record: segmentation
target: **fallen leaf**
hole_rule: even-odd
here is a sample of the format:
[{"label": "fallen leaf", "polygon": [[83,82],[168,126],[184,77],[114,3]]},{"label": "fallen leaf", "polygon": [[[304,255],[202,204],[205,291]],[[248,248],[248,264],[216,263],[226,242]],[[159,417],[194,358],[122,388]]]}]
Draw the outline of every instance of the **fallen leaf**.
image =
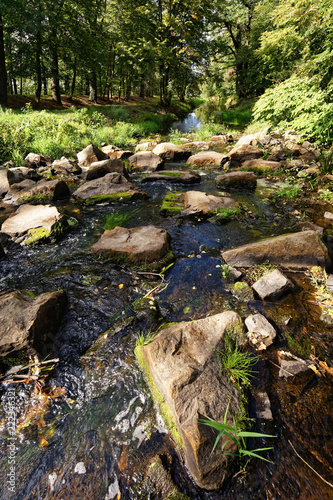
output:
[{"label": "fallen leaf", "polygon": [[119,289],[121,289],[125,286],[122,284],[120,284],[118,285]]}]

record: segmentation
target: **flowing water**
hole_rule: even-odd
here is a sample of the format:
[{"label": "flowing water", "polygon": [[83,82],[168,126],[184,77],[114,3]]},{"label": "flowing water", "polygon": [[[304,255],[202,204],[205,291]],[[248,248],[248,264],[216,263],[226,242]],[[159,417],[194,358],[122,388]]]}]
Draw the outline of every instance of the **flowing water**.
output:
[{"label": "flowing water", "polygon": [[178,130],[183,133],[187,133],[189,132],[198,130],[202,125],[202,124],[198,117],[197,117],[195,112],[190,112],[184,120],[175,122],[172,126],[172,128]]},{"label": "flowing water", "polygon": [[[215,179],[217,171],[202,171],[202,182],[193,188],[172,185],[165,182],[144,184],[150,199],[125,205],[117,204],[88,207],[67,203],[58,204],[61,211],[78,219],[79,224],[56,245],[46,244],[30,249],[7,243],[8,256],[1,264],[0,291],[23,289],[37,294],[58,289],[66,289],[70,305],[58,335],[53,340],[53,355],[60,358],[49,385],[64,388],[66,395],[42,400],[32,389],[15,386],[17,420],[23,428],[16,440],[15,493],[8,491],[4,478],[0,488],[0,499],[33,499],[157,499],[144,487],[144,478],[150,460],[157,454],[162,455],[178,488],[192,499],[332,499],[332,489],[298,458],[288,441],[313,468],[330,482],[332,443],[332,386],[329,379],[307,372],[287,381],[278,377],[276,348],[285,346],[285,333],[307,338],[319,353],[327,354],[332,345],[330,329],[319,320],[320,310],[312,304],[311,286],[303,274],[290,274],[296,285],[295,291],[275,304],[255,300],[247,304],[238,301],[224,288],[220,273],[220,251],[246,243],[295,230],[293,216],[287,217],[270,204],[267,194],[276,187],[274,183],[262,183],[254,194],[234,195],[245,209],[245,216],[223,225],[203,220],[162,217],[159,210],[164,195],[172,189],[182,190],[193,189],[216,194]],[[255,311],[263,312],[278,329],[278,341],[261,358],[255,369],[254,390],[267,392],[271,402],[273,422],[256,419],[255,430],[276,435],[273,451],[268,454],[273,463],[251,460],[245,472],[233,478],[218,492],[203,491],[194,485],[157,412],[133,355],[137,333],[154,330],[157,322],[148,299],[137,308],[137,301],[160,282],[156,276],[141,274],[135,270],[94,259],[89,248],[100,236],[108,214],[133,211],[133,218],[126,222],[127,227],[151,224],[168,229],[176,262],[166,276],[166,286],[156,296],[161,314],[167,322],[197,319],[229,309],[237,310],[244,318]],[[8,468],[9,438],[3,433],[0,460],[3,479]],[[8,389],[14,386],[1,386],[3,419]],[[251,395],[250,416],[256,417],[254,399]],[[0,224],[13,208],[0,211]],[[139,176],[133,176],[134,183],[139,183]],[[171,164],[169,168],[178,168],[182,165]]]}]

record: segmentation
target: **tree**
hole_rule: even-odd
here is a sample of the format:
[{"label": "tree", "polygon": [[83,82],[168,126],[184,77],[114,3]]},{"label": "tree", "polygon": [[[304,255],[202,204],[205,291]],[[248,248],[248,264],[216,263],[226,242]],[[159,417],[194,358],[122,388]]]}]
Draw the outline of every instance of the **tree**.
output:
[{"label": "tree", "polygon": [[2,15],[0,9],[0,106],[7,107],[7,76],[6,65],[4,45],[3,28],[3,24]]}]

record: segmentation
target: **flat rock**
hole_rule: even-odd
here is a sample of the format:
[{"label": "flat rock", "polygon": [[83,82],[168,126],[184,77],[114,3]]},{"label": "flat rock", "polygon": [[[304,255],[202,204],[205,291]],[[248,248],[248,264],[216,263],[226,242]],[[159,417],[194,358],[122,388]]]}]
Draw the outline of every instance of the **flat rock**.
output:
[{"label": "flat rock", "polygon": [[131,155],[128,159],[129,165],[132,170],[137,170],[143,172],[147,171],[152,172],[160,170],[163,170],[164,166],[164,160],[159,156],[149,151],[141,151]]},{"label": "flat rock", "polygon": [[73,197],[77,199],[91,204],[110,201],[129,201],[138,198],[145,197],[146,193],[135,187],[132,183],[128,182],[126,178],[120,174],[115,172],[106,174],[104,177],[85,182],[73,193]]},{"label": "flat rock", "polygon": [[[226,423],[232,424],[232,418],[239,409],[238,402],[238,392],[228,381],[226,376],[216,376],[220,369],[220,365],[214,349],[221,349],[226,331],[236,336],[244,330],[239,315],[231,310],[196,321],[175,324],[161,331],[151,343],[141,348],[150,373],[173,417],[184,443],[185,462],[193,479],[199,487],[209,490],[218,489],[230,472],[231,458],[221,453],[220,446],[213,453],[212,450],[217,434],[211,428],[198,422],[198,418],[211,418],[217,421],[222,421],[229,401],[230,405]],[[235,450],[234,444],[230,442],[225,449],[232,454]]]},{"label": "flat rock", "polygon": [[34,298],[24,292],[18,291],[4,294],[0,296],[0,356],[5,356],[16,351],[23,349],[37,350],[41,355],[45,356],[51,352],[52,344],[53,339],[58,330],[67,306],[67,297],[65,291],[61,290],[50,293],[44,294]]},{"label": "flat rock", "polygon": [[184,202],[184,213],[188,215],[193,214],[200,213],[207,214],[212,213],[217,210],[223,208],[235,208],[239,206],[233,199],[225,197],[210,195],[203,192],[197,191],[189,191],[184,194],[183,200]]},{"label": "flat rock", "polygon": [[302,372],[309,370],[309,366],[308,365],[305,361],[301,360],[281,360],[279,373],[279,377],[282,378],[288,378],[292,376],[294,376]]},{"label": "flat rock", "polygon": [[263,152],[259,149],[253,146],[249,145],[242,145],[234,147],[228,154],[230,160],[230,168],[238,167],[244,162],[250,160],[259,158],[263,156]]},{"label": "flat rock", "polygon": [[207,142],[203,141],[194,141],[190,142],[186,142],[184,145],[185,146],[188,148],[199,149],[204,150],[208,150],[210,146],[211,145]]},{"label": "flat rock", "polygon": [[46,166],[50,166],[51,165],[53,161],[51,157],[46,155],[35,153],[29,153],[25,158],[24,160],[25,166],[34,168]]},{"label": "flat rock", "polygon": [[281,163],[278,161],[274,161],[264,160],[259,158],[257,159],[247,160],[243,162],[242,163],[242,169],[255,170],[264,172],[268,170],[276,171],[281,167]]},{"label": "flat rock", "polygon": [[159,156],[164,159],[171,159],[177,161],[186,161],[191,155],[191,151],[181,146],[176,145],[172,143],[159,143],[153,150],[154,154]]},{"label": "flat rock", "polygon": [[156,172],[148,175],[142,179],[142,183],[149,182],[164,181],[173,183],[188,184],[198,183],[201,179],[200,175],[189,171],[170,170],[170,171]]},{"label": "flat rock", "polygon": [[253,284],[253,288],[262,300],[274,301],[278,299],[283,295],[293,289],[293,285],[291,281],[287,278],[277,269],[271,272],[266,274]]},{"label": "flat rock", "polygon": [[220,166],[229,161],[229,156],[217,152],[211,151],[206,151],[204,152],[200,152],[193,155],[188,158],[187,163],[191,165],[196,165],[200,166],[211,165]]},{"label": "flat rock", "polygon": [[117,172],[127,177],[127,170],[124,163],[121,159],[113,159],[109,158],[109,159],[96,162],[92,163],[89,168],[86,175],[86,180],[88,181],[99,178],[104,177],[107,173]]},{"label": "flat rock", "polygon": [[245,320],[245,324],[248,330],[248,334],[247,335],[250,342],[255,346],[257,350],[265,350],[268,346],[272,344],[276,336],[276,332],[274,328],[264,316],[258,313],[254,315],[248,316]]},{"label": "flat rock", "polygon": [[236,172],[230,172],[217,176],[216,181],[218,187],[222,187],[223,189],[238,190],[247,190],[251,191],[255,190],[257,185],[257,181],[256,177],[253,172],[234,171]]},{"label": "flat rock", "polygon": [[123,227],[117,227],[112,230],[106,230],[98,241],[92,246],[91,250],[93,254],[109,257],[117,257],[121,256],[125,257],[135,264],[142,264],[160,261],[170,250],[168,233],[164,230],[151,225],[128,229]]},{"label": "flat rock", "polygon": [[77,158],[80,165],[83,166],[88,166],[95,162],[96,162],[109,159],[109,156],[94,145],[90,144],[85,148],[77,154]]},{"label": "flat rock", "polygon": [[309,230],[276,237],[254,243],[249,244],[223,252],[222,256],[226,263],[235,267],[249,267],[267,262],[279,265],[285,269],[306,270],[307,267],[316,266],[326,267],[330,264],[330,260],[327,249],[316,232]]},{"label": "flat rock", "polygon": [[56,174],[75,175],[80,174],[82,171],[81,167],[75,161],[71,161],[64,157],[60,158],[62,159],[54,160],[51,166],[52,172],[53,170]]}]

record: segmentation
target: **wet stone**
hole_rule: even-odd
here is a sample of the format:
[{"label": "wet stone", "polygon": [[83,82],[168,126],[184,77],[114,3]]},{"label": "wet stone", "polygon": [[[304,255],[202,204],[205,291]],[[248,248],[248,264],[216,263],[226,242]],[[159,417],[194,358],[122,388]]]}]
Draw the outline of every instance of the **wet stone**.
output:
[{"label": "wet stone", "polygon": [[193,214],[198,214],[202,213],[205,215],[212,214],[220,209],[227,208],[235,208],[239,206],[233,199],[225,197],[210,195],[203,192],[197,191],[189,191],[184,194],[184,214],[188,215]]},{"label": "wet stone", "polygon": [[218,187],[222,187],[223,189],[240,190],[247,190],[252,191],[256,189],[257,182],[256,177],[253,172],[247,172],[237,171],[235,172],[230,172],[217,176],[216,181]]},{"label": "wet stone", "polygon": [[86,175],[86,180],[88,181],[102,177],[109,173],[116,172],[120,173],[125,176],[127,175],[127,170],[124,163],[121,159],[113,159],[109,158],[109,159],[96,162],[92,163],[89,168]]},{"label": "wet stone", "polygon": [[253,292],[251,288],[247,283],[243,282],[235,282],[230,288],[231,293],[239,300],[243,301],[244,302],[248,302],[254,300]]},{"label": "wet stone", "polygon": [[205,152],[201,152],[191,156],[188,158],[187,163],[190,165],[196,165],[201,166],[210,165],[221,166],[229,161],[229,157],[220,153],[212,151]]},{"label": "wet stone", "polygon": [[262,276],[258,281],[253,284],[253,288],[262,300],[267,300],[272,301],[277,300],[286,293],[293,289],[293,285],[291,281],[282,274],[279,270],[275,269],[275,270]]},{"label": "wet stone", "polygon": [[159,156],[164,159],[170,159],[176,161],[186,161],[191,155],[191,151],[181,146],[174,145],[173,143],[161,143],[156,146],[153,150],[154,154]]},{"label": "wet stone", "polygon": [[279,375],[280,378],[288,378],[296,375],[302,372],[306,371],[310,369],[308,365],[305,361],[301,360],[281,360]]},{"label": "wet stone", "polygon": [[155,171],[163,170],[164,166],[164,161],[161,157],[157,155],[152,152],[146,151],[142,151],[132,155],[128,158],[129,165],[131,168],[133,170],[154,172]]},{"label": "wet stone", "polygon": [[255,401],[256,415],[257,418],[265,420],[273,420],[273,419],[270,400],[267,393],[255,390],[252,390],[252,395]]},{"label": "wet stone", "polygon": [[274,328],[264,316],[258,313],[254,315],[248,316],[245,320],[245,324],[248,330],[248,334],[247,335],[250,342],[255,346],[257,350],[265,350],[268,346],[272,344],[276,336],[276,332]]},{"label": "wet stone", "polygon": [[191,184],[200,182],[201,178],[199,174],[194,173],[187,171],[175,171],[177,170],[166,171],[164,170],[163,172],[153,173],[143,178],[142,181],[143,183],[150,182],[162,181],[174,183],[187,184]]}]

